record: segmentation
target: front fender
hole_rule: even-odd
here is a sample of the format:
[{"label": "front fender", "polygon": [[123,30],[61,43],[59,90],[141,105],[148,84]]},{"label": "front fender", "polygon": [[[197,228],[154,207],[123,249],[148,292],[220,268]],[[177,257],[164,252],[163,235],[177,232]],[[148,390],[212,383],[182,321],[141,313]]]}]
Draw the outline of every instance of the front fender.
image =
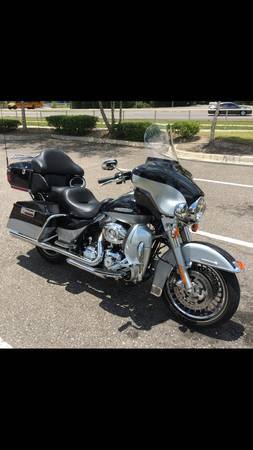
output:
[{"label": "front fender", "polygon": [[[229,253],[217,246],[212,244],[192,241],[181,245],[181,247],[186,266],[189,266],[193,262],[199,263],[222,270],[235,273],[241,271],[236,265],[235,260]],[[151,294],[160,297],[162,293],[166,280],[176,263],[172,250],[171,249],[162,255],[162,256],[157,265],[151,289]]]},{"label": "front fender", "polygon": [[213,244],[200,242],[196,242],[192,241],[182,245],[182,250],[186,264],[186,266],[188,262],[195,262],[204,264],[208,266],[214,267],[218,269],[230,272],[240,272],[240,270],[237,266],[234,258],[227,252],[221,248]]}]

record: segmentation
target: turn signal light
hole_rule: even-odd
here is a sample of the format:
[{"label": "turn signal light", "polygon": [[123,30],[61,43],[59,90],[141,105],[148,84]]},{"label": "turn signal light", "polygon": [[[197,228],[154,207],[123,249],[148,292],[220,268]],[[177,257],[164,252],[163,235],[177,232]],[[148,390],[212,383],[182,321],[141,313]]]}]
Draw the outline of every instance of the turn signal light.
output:
[{"label": "turn signal light", "polygon": [[245,263],[239,260],[236,260],[235,263],[237,267],[241,270],[245,270],[246,268],[246,267]]},{"label": "turn signal light", "polygon": [[191,227],[191,229],[193,232],[197,232],[199,229],[199,224],[195,223],[197,224],[193,224]]}]

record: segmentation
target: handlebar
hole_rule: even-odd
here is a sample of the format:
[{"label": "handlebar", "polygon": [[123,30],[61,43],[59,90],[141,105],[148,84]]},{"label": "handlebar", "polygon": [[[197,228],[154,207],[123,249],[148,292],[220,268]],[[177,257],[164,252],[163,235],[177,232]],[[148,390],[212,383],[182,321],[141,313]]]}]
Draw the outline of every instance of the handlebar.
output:
[{"label": "handlebar", "polygon": [[111,181],[112,181],[116,178],[114,177],[111,177],[107,178],[103,178],[98,180],[99,185],[100,184],[105,183]]},{"label": "handlebar", "polygon": [[126,181],[131,179],[131,171],[128,171],[124,172],[120,172],[116,173],[113,177],[103,178],[98,180],[98,183],[101,184],[106,184],[111,182],[117,180],[116,183],[120,184]]}]

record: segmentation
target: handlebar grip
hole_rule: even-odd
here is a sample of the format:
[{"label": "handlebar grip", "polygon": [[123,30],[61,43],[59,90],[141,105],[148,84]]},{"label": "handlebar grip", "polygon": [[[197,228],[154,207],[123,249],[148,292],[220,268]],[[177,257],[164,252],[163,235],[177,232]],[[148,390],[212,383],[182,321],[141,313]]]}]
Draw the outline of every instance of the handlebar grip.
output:
[{"label": "handlebar grip", "polygon": [[98,180],[99,185],[100,184],[104,183],[108,181],[114,180],[114,177],[110,177],[108,178],[103,178]]}]

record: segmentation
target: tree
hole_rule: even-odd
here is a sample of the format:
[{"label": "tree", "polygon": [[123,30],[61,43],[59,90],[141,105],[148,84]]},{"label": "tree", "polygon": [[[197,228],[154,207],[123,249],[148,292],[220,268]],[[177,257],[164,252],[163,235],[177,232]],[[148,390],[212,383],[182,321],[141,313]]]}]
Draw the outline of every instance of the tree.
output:
[{"label": "tree", "polygon": [[[115,119],[115,102],[113,101],[110,102],[111,116],[111,124],[109,121],[106,115],[103,104],[101,101],[98,102],[100,111],[105,124],[110,134],[113,130],[116,124]],[[121,100],[119,103],[119,120],[118,124],[120,124],[122,121],[122,106],[123,102]]]},{"label": "tree", "polygon": [[122,120],[122,101],[120,101],[119,104],[119,124],[121,124]]},{"label": "tree", "polygon": [[105,113],[103,105],[101,101],[98,102],[100,111],[105,124],[110,134],[112,131],[112,127]]},{"label": "tree", "polygon": [[211,128],[209,143],[212,144],[214,142],[215,138],[215,133],[217,121],[218,116],[220,109],[220,103],[222,102],[218,101],[216,106],[216,110],[212,121]]},{"label": "tree", "polygon": [[114,128],[115,124],[115,114],[114,116],[115,108],[115,102],[111,102],[110,107],[111,105],[111,123],[112,129]]}]

